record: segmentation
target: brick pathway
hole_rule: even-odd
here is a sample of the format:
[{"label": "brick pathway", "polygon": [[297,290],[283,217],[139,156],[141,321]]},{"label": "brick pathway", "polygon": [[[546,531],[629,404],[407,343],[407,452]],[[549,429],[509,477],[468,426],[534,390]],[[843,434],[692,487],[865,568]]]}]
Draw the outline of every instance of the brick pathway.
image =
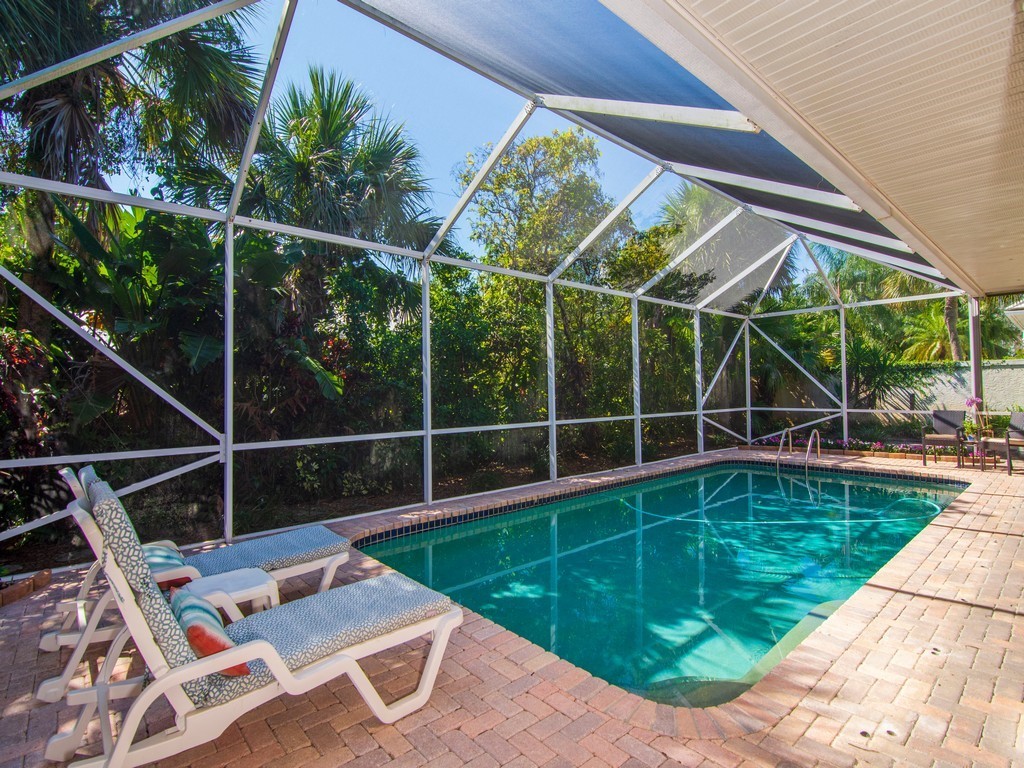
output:
[{"label": "brick pathway", "polygon": [[[925,469],[913,461],[827,456],[822,464],[952,477],[973,483],[958,499],[763,680],[732,703],[704,710],[679,709],[646,701],[607,684],[472,612],[454,636],[428,706],[389,727],[376,722],[347,680],[336,681],[299,697],[283,696],[240,718],[218,739],[161,764],[167,768],[237,766],[455,766],[492,767],[629,766],[1024,766],[1024,497],[1024,476],[932,465]],[[39,681],[58,672],[58,657],[36,651],[39,634],[52,626],[51,605],[74,586],[69,578],[0,612],[0,768],[40,765],[45,741],[58,727],[69,727],[73,712],[63,706],[34,703],[32,692]],[[396,697],[413,689],[425,643],[417,642],[368,660],[364,665],[375,684]],[[339,523],[336,527],[355,539],[374,531],[440,516],[459,515],[495,502],[491,497]],[[635,476],[636,468],[497,495],[515,501]],[[736,451],[651,465],[664,470],[726,458],[764,458],[770,455]],[[379,563],[355,554],[343,577],[351,581],[381,570]],[[170,725],[170,710],[165,706],[148,717],[150,733]],[[316,585],[295,580],[286,585],[285,598],[310,592]]]}]

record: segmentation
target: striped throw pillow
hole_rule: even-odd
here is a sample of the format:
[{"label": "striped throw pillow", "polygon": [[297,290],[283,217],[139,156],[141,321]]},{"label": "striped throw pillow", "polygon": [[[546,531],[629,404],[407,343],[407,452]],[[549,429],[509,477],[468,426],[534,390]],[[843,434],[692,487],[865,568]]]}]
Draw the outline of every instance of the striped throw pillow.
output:
[{"label": "striped throw pillow", "polygon": [[[203,598],[182,590],[171,589],[171,609],[187,638],[190,646],[199,658],[205,657],[235,647],[235,643],[225,633],[222,619],[216,608]],[[220,670],[220,674],[227,676],[244,676],[251,673],[247,664],[243,663]]]},{"label": "striped throw pillow", "polygon": [[185,563],[183,556],[175,550],[159,545],[143,545],[142,549],[146,562],[149,566],[158,585],[163,590],[183,586],[192,580],[189,576],[165,580],[161,579],[160,572],[183,567]]}]

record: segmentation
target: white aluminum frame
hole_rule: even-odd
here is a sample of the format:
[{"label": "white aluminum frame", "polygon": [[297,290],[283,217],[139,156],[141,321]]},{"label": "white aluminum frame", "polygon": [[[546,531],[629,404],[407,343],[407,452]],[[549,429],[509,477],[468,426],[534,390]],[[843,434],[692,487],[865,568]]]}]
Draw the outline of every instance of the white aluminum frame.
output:
[{"label": "white aluminum frame", "polygon": [[494,145],[491,152],[479,169],[423,252],[422,257],[426,260],[430,259],[452,227],[465,210],[473,197],[494,168],[510,147],[536,109],[536,103],[528,100],[500,140]]},{"label": "white aluminum frame", "polygon": [[567,269],[617,220],[619,216],[641,196],[664,172],[664,168],[656,165],[645,178],[629,193],[620,202],[584,239],[548,276],[548,281],[553,282]]},{"label": "white aluminum frame", "polygon": [[639,314],[639,301],[633,297],[630,301],[631,317],[631,351],[632,373],[632,388],[634,419],[634,451],[635,463],[638,467],[643,463],[642,450],[642,416],[640,370]]},{"label": "white aluminum frame", "polygon": [[907,253],[913,253],[913,249],[899,239],[875,234],[798,215],[759,206],[751,206],[751,212],[766,218],[798,226],[803,226],[823,232],[840,236],[844,236],[871,245],[875,245],[901,251]]},{"label": "white aluminum frame", "polygon": [[723,130],[754,133],[760,132],[760,128],[738,111],[605,99],[549,94],[538,94],[541,103],[549,109],[605,115]]},{"label": "white aluminum frame", "polygon": [[845,195],[804,187],[702,167],[673,162],[672,167],[675,172],[682,176],[768,193],[789,198],[836,208],[858,212],[862,210],[855,202]]},{"label": "white aluminum frame", "polygon": [[682,262],[698,250],[726,227],[745,210],[741,206],[737,206],[703,233],[700,237],[676,256],[632,294],[638,297],[643,295],[679,266]]},{"label": "white aluminum frame", "polygon": [[759,268],[781,252],[782,254],[762,295],[767,291],[788,255],[789,249],[796,240],[796,236],[792,235],[767,253],[753,262],[697,304],[697,310],[703,310],[713,301]]},{"label": "white aluminum frame", "polygon": [[556,375],[554,312],[554,284],[546,281],[544,285],[545,299],[545,342],[546,364],[547,398],[547,410],[549,434],[549,478],[552,482],[558,478],[557,461],[557,428]]},{"label": "white aluminum frame", "polygon": [[220,211],[109,191],[90,187],[34,177],[6,171],[0,171],[0,185],[29,189],[110,204],[131,206],[176,215],[182,215],[209,221],[224,222],[227,218],[226,214]]},{"label": "white aluminum frame", "polygon": [[801,234],[806,239],[842,251],[860,256],[879,263],[913,273],[924,280],[943,278],[942,272],[926,264],[921,264],[860,246],[808,233]]},{"label": "white aluminum frame", "polygon": [[425,257],[421,264],[421,312],[422,394],[423,444],[423,494],[425,503],[430,504],[433,500],[432,428],[431,351],[430,263]]},{"label": "white aluminum frame", "polygon": [[0,265],[0,275],[6,279],[58,321],[91,346],[109,359],[136,381],[184,416],[195,425],[216,439],[221,440],[221,433],[176,398],[154,382],[123,358],[109,346],[84,329],[80,323],[70,317],[31,288],[10,271],[7,267]]},{"label": "white aluminum frame", "polygon": [[785,350],[773,339],[761,329],[753,321],[749,324],[787,360],[793,365],[807,378],[832,400],[841,407],[843,403],[830,390],[808,371]]},{"label": "white aluminum frame", "polygon": [[702,405],[706,405],[707,401],[712,393],[721,375],[725,369],[740,339],[744,334],[747,329],[750,322],[749,319],[744,321],[727,350],[711,381],[707,387],[702,400]]},{"label": "white aluminum frame", "polygon": [[236,175],[236,179],[227,208],[227,215],[229,220],[237,213],[251,164],[258,142],[266,112],[269,107],[271,96],[284,51],[285,44],[290,31],[298,0],[284,0],[280,20],[271,49],[261,91]]}]

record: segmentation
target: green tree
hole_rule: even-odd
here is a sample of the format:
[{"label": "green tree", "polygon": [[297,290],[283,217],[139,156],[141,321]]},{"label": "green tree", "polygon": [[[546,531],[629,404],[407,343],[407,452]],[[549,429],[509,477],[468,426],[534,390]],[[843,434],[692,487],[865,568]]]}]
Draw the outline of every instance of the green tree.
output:
[{"label": "green tree", "polygon": [[[242,145],[254,112],[256,67],[252,52],[242,41],[236,14],[216,19],[36,87],[0,104],[0,119],[6,167],[26,174],[105,188],[107,175],[142,168],[150,172],[185,156],[221,158]],[[57,3],[16,3],[3,5],[0,75],[6,80],[23,76],[204,5],[196,0],[145,3],[105,1],[65,0]],[[48,194],[27,192],[21,215],[25,238],[33,258],[26,280],[45,296],[51,296],[56,211]],[[45,341],[49,334],[49,320],[24,300],[20,310],[20,324]]]},{"label": "green tree", "polygon": [[906,321],[906,337],[904,359],[917,362],[951,360],[957,361],[963,359],[963,353],[952,342],[953,337],[959,341],[959,333],[952,337],[948,331],[947,305],[928,302],[924,310],[907,316]]},{"label": "green tree", "polygon": [[[602,191],[598,163],[600,153],[596,141],[577,128],[523,139],[513,143],[476,194],[471,211],[471,239],[484,245],[486,261],[500,266],[543,274],[551,272],[600,222],[614,206],[614,201]],[[593,383],[601,360],[610,350],[601,340],[602,332],[622,327],[621,311],[604,315],[602,299],[589,292],[555,290],[555,310],[558,333],[558,388],[560,401],[585,411],[594,403]],[[489,150],[485,146],[469,157],[458,178],[467,185]]]},{"label": "green tree", "polygon": [[[272,409],[260,403],[288,402],[299,394],[292,389],[293,362],[315,378],[318,386],[308,396],[339,401],[330,413],[335,427],[360,431],[411,427],[420,406],[418,353],[420,291],[415,266],[410,260],[320,241],[280,239],[274,249],[287,256],[286,267],[268,283],[250,286],[242,296],[242,308],[248,324],[239,339],[240,370],[251,372],[240,385],[247,415]],[[369,97],[339,74],[311,67],[308,84],[293,84],[272,103],[240,205],[242,213],[340,235],[417,249],[424,248],[439,224],[427,215],[427,185],[419,168],[419,153],[402,126],[376,113]],[[294,425],[294,413],[313,407],[305,396],[257,431],[272,433]],[[263,371],[279,369],[282,373],[274,392],[267,392]],[[211,196],[224,195],[231,181],[224,175],[209,187]],[[315,420],[325,415],[315,410],[307,415]]]},{"label": "green tree", "polygon": [[987,359],[1003,359],[1021,355],[1024,351],[1024,338],[1020,329],[1009,320],[1003,310],[1021,299],[1020,294],[1013,296],[983,298],[980,303],[980,321],[982,336],[983,356]]},{"label": "green tree", "polygon": [[[553,270],[596,226],[614,206],[614,201],[601,189],[598,162],[600,152],[595,139],[585,136],[582,129],[576,128],[522,139],[514,143],[503,156],[473,199],[470,238],[484,247],[487,262],[505,267],[544,274]],[[467,185],[491,149],[486,145],[473,153],[458,174],[461,184]]]}]

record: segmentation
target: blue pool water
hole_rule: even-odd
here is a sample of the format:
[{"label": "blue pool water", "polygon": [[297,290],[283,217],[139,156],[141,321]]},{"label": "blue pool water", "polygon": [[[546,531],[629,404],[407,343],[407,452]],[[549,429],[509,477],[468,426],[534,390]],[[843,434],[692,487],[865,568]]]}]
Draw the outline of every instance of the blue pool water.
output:
[{"label": "blue pool water", "polygon": [[796,474],[732,465],[621,488],[400,538],[365,547],[368,554],[607,681],[657,701],[696,706],[718,704],[744,691],[878,570],[961,491],[954,486],[916,484],[856,475]]}]

